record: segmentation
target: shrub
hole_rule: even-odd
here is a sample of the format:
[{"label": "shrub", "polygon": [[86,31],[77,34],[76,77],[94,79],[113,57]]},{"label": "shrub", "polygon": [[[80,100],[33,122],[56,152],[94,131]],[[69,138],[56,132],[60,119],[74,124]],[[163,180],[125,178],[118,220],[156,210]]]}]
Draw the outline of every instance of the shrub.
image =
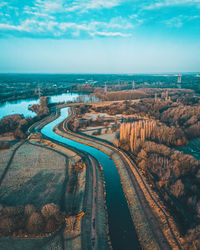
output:
[{"label": "shrub", "polygon": [[5,207],[3,212],[8,216],[13,217],[21,215],[23,215],[24,212],[24,208],[19,206],[17,207]]},{"label": "shrub", "polygon": [[58,215],[60,212],[59,213],[59,208],[56,204],[52,203],[48,204],[47,204],[42,207],[41,211],[42,215],[46,218],[50,218],[49,217]]},{"label": "shrub", "polygon": [[24,211],[25,216],[31,216],[35,211],[36,213],[36,208],[33,206],[35,205],[29,204],[25,206]]},{"label": "shrub", "polygon": [[3,212],[3,208],[4,209],[2,205],[0,203],[0,216]]},{"label": "shrub", "polygon": [[183,195],[184,193],[184,185],[180,179],[179,179],[174,183],[175,184],[171,186],[170,190],[173,195],[177,197],[179,197]]},{"label": "shrub", "polygon": [[45,228],[45,232],[49,233],[52,232],[56,231],[57,227],[57,222],[55,218],[56,217],[51,217],[47,220]]},{"label": "shrub", "polygon": [[200,245],[200,226],[197,226],[196,228],[189,230],[185,238],[185,241],[183,247],[184,250],[195,249],[193,250],[198,250]]},{"label": "shrub", "polygon": [[29,233],[37,234],[38,233],[42,232],[44,228],[44,220],[41,214],[36,212],[35,212],[28,218],[26,228]]},{"label": "shrub", "polygon": [[8,217],[4,217],[6,218],[1,218],[0,221],[0,232],[4,235],[6,236],[13,232],[14,228],[15,230],[15,225],[13,219]]}]

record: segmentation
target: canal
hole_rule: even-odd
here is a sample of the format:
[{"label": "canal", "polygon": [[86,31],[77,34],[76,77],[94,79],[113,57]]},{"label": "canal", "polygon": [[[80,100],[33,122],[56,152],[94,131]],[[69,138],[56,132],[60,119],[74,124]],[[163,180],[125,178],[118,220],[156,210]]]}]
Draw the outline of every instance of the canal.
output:
[{"label": "canal", "polygon": [[62,108],[60,115],[57,119],[43,127],[41,131],[44,135],[52,139],[67,145],[84,151],[89,153],[97,159],[103,168],[103,172],[104,176],[106,192],[106,201],[108,216],[108,220],[110,236],[113,249],[120,250],[127,249],[125,250],[141,249],[138,239],[131,217],[128,207],[126,199],[124,194],[120,180],[119,174],[115,165],[113,161],[106,154],[99,150],[89,146],[79,143],[56,134],[53,130],[54,127],[68,117],[69,108]]}]

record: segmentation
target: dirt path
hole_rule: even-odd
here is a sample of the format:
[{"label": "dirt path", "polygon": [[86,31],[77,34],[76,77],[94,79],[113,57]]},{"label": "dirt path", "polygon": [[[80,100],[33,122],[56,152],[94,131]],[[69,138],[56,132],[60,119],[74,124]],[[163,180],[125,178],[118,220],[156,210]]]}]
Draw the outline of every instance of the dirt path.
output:
[{"label": "dirt path", "polygon": [[96,216],[96,198],[97,200],[96,193],[97,188],[96,181],[97,183],[96,176],[96,167],[94,162],[92,158],[91,157],[90,155],[89,158],[92,165],[93,173],[93,179],[92,202],[92,210],[91,223],[92,221],[91,226],[91,237],[92,245],[93,249],[96,249],[97,247],[97,241],[96,224],[95,220]]}]

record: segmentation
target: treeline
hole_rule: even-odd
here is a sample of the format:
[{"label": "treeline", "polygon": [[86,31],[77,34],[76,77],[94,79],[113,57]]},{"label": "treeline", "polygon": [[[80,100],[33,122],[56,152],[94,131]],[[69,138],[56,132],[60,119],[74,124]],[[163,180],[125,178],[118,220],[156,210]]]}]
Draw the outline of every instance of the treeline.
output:
[{"label": "treeline", "polygon": [[[122,103],[114,103],[107,105],[96,107],[90,108],[97,112],[104,112],[110,115],[122,114],[125,115],[135,115],[147,117],[158,120],[167,125],[165,126],[179,128],[183,131],[185,136],[188,139],[195,138],[200,136],[200,107],[199,102],[195,103],[192,105],[185,105],[181,103],[174,103],[168,100],[166,102],[164,98],[159,101],[156,101],[155,98],[146,98],[138,101],[137,102],[125,101]],[[162,96],[166,97],[165,95]]]},{"label": "treeline", "polygon": [[24,132],[26,128],[30,123],[31,125],[32,118],[27,119],[22,115],[9,115],[11,116],[7,116],[1,119],[0,124],[0,134],[1,134],[9,132],[13,132],[14,136],[17,138],[21,138],[22,139],[26,138],[26,136]]},{"label": "treeline", "polygon": [[161,121],[164,122],[170,126],[175,125],[182,128],[189,139],[190,138],[195,138],[200,136],[200,104],[196,104],[198,105],[191,106],[187,106],[183,105],[169,108],[161,114]]},{"label": "treeline", "polygon": [[197,237],[197,233],[200,223],[200,192],[199,194],[200,184],[199,180],[200,176],[200,162],[190,155],[186,155],[178,151],[171,149],[170,146],[180,145],[187,142],[183,132],[180,128],[170,127],[157,123],[153,120],[140,120],[140,121],[121,123],[120,132],[115,141],[116,146],[120,147],[134,155],[139,168],[143,170],[145,174],[153,184],[155,188],[159,191],[166,203],[174,208],[182,217],[182,219],[185,224],[185,229],[188,234],[186,234],[186,246],[192,238],[196,241],[195,245],[200,243],[199,239]]},{"label": "treeline", "polygon": [[175,146],[179,145],[179,146],[187,143],[187,139],[184,136],[184,135],[183,131],[179,128],[172,127],[168,127],[165,125],[156,123],[154,120],[140,120],[138,121],[132,122],[122,123],[120,127],[120,145],[125,145],[125,147],[133,153],[137,154],[139,149],[143,143],[147,140],[149,140],[154,141],[158,143],[163,144],[170,146]]},{"label": "treeline", "polygon": [[156,144],[155,142],[145,141],[141,147],[136,159],[138,167],[142,169],[152,182],[156,188],[160,191],[161,195],[168,205],[170,205],[176,209],[177,213],[181,214],[182,218],[182,223],[185,224],[185,228],[181,228],[183,233],[186,232],[186,244],[192,244],[191,239],[196,240],[196,246],[200,245],[200,234],[196,232],[200,225],[200,192],[199,194],[200,184],[199,180],[200,176],[200,162],[196,160],[192,156],[183,154],[179,151],[175,151],[164,145]]},{"label": "treeline", "polygon": [[140,90],[131,90],[129,91],[116,91],[104,93],[95,93],[98,98],[105,101],[112,101],[127,100],[131,100],[138,99],[142,98],[147,97],[147,96],[144,91]]},{"label": "treeline", "polygon": [[12,207],[8,207],[0,205],[0,237],[11,236],[19,236],[23,237],[26,235],[34,236],[38,236],[43,235],[47,233],[52,233],[58,230],[63,224],[65,220],[65,213],[60,210],[59,206],[53,203],[45,204],[41,209],[36,208],[34,205],[30,204],[26,205],[25,207],[21,206]]},{"label": "treeline", "polygon": [[15,138],[21,139],[25,139],[27,135],[26,136],[26,131],[28,127],[45,116],[49,114],[48,102],[48,98],[44,97],[41,97],[40,100],[41,105],[33,105],[31,109],[37,113],[37,116],[33,118],[26,118],[22,115],[17,114],[15,115],[11,115],[4,117],[0,120],[0,134],[6,133],[9,132],[13,132]]}]

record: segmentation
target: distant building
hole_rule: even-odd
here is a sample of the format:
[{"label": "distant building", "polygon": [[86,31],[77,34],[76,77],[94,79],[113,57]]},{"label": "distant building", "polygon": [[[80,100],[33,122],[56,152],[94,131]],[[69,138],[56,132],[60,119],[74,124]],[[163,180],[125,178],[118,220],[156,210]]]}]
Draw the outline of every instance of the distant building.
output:
[{"label": "distant building", "polygon": [[165,101],[168,101],[168,91],[166,91],[165,97]]},{"label": "distant building", "polygon": [[104,89],[104,93],[107,93],[108,88],[107,90],[107,84],[105,83]]},{"label": "distant building", "polygon": [[182,80],[181,77],[180,73],[178,76],[178,81],[176,82],[180,84]]},{"label": "distant building", "polygon": [[158,100],[158,95],[159,94],[155,93],[155,104]]},{"label": "distant building", "polygon": [[135,83],[133,79],[132,85],[132,89],[135,89]]}]

